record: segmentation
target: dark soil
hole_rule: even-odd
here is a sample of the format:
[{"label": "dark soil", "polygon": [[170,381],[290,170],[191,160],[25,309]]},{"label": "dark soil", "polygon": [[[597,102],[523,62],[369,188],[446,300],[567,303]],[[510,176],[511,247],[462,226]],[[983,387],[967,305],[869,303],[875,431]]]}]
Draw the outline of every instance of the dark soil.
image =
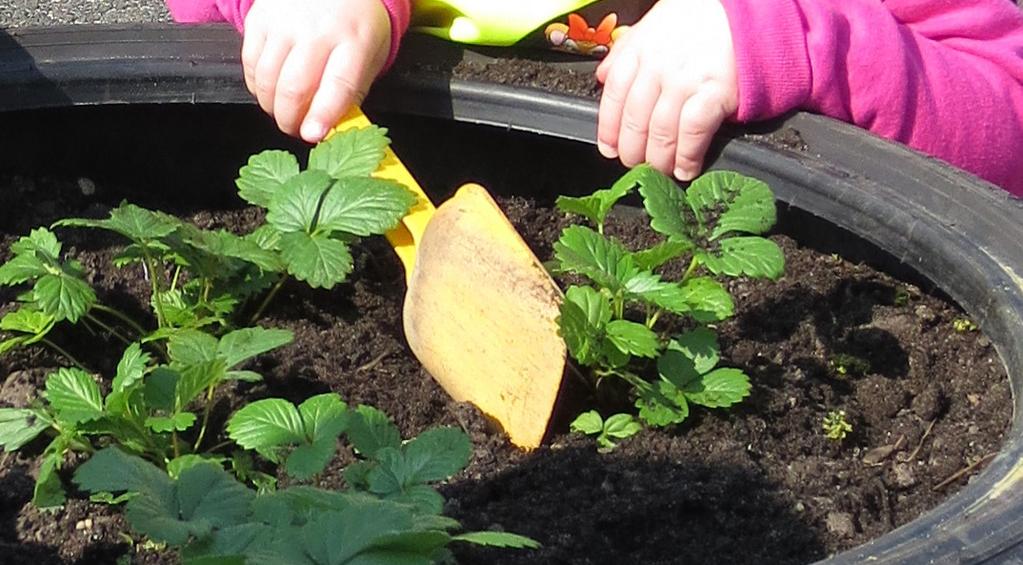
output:
[{"label": "dark soil", "polygon": [[[262,384],[241,386],[219,399],[218,410],[225,415],[241,402],[274,395],[297,401],[317,392],[337,391],[350,403],[369,403],[389,412],[407,437],[437,424],[459,425],[471,433],[476,450],[470,467],[441,488],[448,499],[447,513],[471,529],[500,528],[534,537],[544,545],[537,551],[457,550],[464,563],[806,563],[863,543],[919,516],[967,483],[999,449],[1012,412],[1006,372],[990,342],[980,333],[952,328],[962,311],[922,288],[819,249],[815,238],[793,239],[784,228],[772,237],[786,250],[786,275],[779,283],[741,279],[730,284],[738,316],[719,326],[723,365],[744,369],[753,382],[752,396],[731,410],[696,410],[679,430],[642,432],[609,453],[598,453],[593,441],[556,429],[545,447],[528,454],[513,450],[472,408],[451,402],[412,357],[403,339],[400,318],[404,281],[400,265],[382,238],[356,248],[357,268],[349,283],[328,292],[287,284],[262,323],[294,330],[296,342],[252,364],[267,380]],[[248,227],[255,217],[231,196],[233,174],[249,153],[264,147],[286,145],[252,109],[99,110],[32,114],[7,124],[9,139],[21,132],[66,130],[69,140],[88,135],[89,144],[51,140],[5,152],[0,187],[10,205],[0,211],[2,248],[31,228],[71,215],[101,215],[122,198],[186,216],[203,226]],[[570,220],[550,208],[553,194],[587,192],[604,185],[620,171],[598,159],[592,149],[523,135],[409,120],[391,124],[397,150],[425,186],[443,187],[438,197],[470,177],[503,194],[502,206],[542,260],[550,258],[552,241]],[[41,444],[0,458],[0,563],[104,563],[126,554],[141,562],[173,561],[132,536],[117,511],[76,498],[52,513],[31,507],[34,462]],[[107,300],[136,310],[145,286],[140,270],[113,271],[107,263],[119,244],[115,238],[86,240],[81,232],[62,230],[66,250],[84,263]],[[32,348],[0,359],[0,406],[21,406],[37,395],[47,372],[67,362],[47,349]],[[101,338],[64,331],[56,339],[94,369],[110,374],[118,356],[104,357]],[[821,420],[831,410],[845,410],[854,432],[841,442],[825,438]],[[611,231],[633,246],[650,242],[633,216],[616,219]],[[839,374],[834,361],[862,359],[867,369]],[[340,486],[340,455],[321,484]],[[104,168],[102,155],[118,154],[119,168]],[[795,211],[783,210],[783,226],[800,223]],[[81,176],[97,184],[95,194],[83,194]],[[164,132],[155,139],[132,131]],[[585,392],[573,388],[571,397],[586,400]]]}]

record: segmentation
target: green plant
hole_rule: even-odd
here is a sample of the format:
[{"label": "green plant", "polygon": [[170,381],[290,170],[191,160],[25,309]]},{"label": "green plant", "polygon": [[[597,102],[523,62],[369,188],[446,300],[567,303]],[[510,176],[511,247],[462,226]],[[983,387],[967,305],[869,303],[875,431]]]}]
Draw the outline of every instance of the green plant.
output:
[{"label": "green plant", "polygon": [[[129,242],[114,258],[116,268],[140,265],[149,284],[152,320],[136,319],[100,301],[77,261],[62,256],[62,245],[53,231],[41,226],[11,245],[12,257],[0,267],[0,286],[29,287],[17,297],[18,307],[0,318],[0,328],[10,336],[0,342],[0,354],[39,342],[56,350],[75,366],[57,370],[46,377],[44,400],[22,408],[0,408],[0,443],[7,452],[18,449],[45,432],[53,437],[43,453],[34,500],[39,507],[61,504],[65,497],[58,473],[68,451],[90,452],[110,444],[144,457],[173,475],[200,459],[229,462],[239,475],[270,489],[272,481],[241,458],[218,454],[222,445],[204,446],[214,398],[220,385],[232,381],[259,381],[261,376],[242,367],[248,359],[291,342],[291,332],[239,325],[242,314],[253,325],[289,275],[314,287],[329,288],[345,280],[353,268],[349,245],[360,237],[383,233],[395,226],[415,202],[416,196],[397,183],[370,177],[384,157],[388,140],[383,129],[373,127],[343,131],[311,150],[308,169],[302,172],[294,155],[281,151],[266,151],[251,157],[236,181],[241,198],[266,209],[266,222],[247,234],[201,229],[170,215],[122,202],[106,219],[71,218],[55,222],[56,227],[99,229],[114,232]],[[81,362],[47,336],[61,322],[96,328],[127,345],[108,384],[98,380]],[[293,465],[300,470],[302,459],[323,452],[323,443],[299,447]]]},{"label": "green plant", "polygon": [[[690,403],[714,408],[730,406],[750,394],[749,378],[739,369],[717,367],[720,352],[715,332],[708,325],[733,316],[734,304],[726,288],[713,277],[764,277],[776,280],[783,272],[784,258],[776,243],[760,236],[774,224],[776,215],[773,194],[765,183],[731,172],[712,172],[699,177],[684,192],[670,179],[645,164],[630,171],[610,187],[584,197],[560,197],[556,203],[561,210],[584,216],[596,229],[576,224],[565,229],[555,246],[555,270],[585,277],[591,285],[572,285],[566,291],[559,321],[569,352],[578,363],[591,368],[598,387],[604,378],[618,377],[630,385],[641,420],[651,426],[664,426],[681,423],[688,417]],[[604,233],[604,222],[616,203],[638,186],[652,229],[665,238],[651,248],[633,251]],[[668,335],[657,323],[666,312],[681,317],[697,327],[676,335]],[[688,266],[679,281],[667,281],[655,272],[661,265],[681,257],[688,257]],[[653,378],[643,378],[646,369],[656,374]]]},{"label": "green plant", "polygon": [[967,318],[957,318],[952,321],[953,328],[956,332],[961,333],[976,331],[979,329],[977,325],[974,322]]},{"label": "green plant", "polygon": [[613,450],[617,445],[615,441],[633,436],[641,430],[641,424],[635,420],[632,415],[621,413],[615,414],[604,420],[597,411],[593,410],[580,414],[570,425],[571,431],[591,436],[595,436],[598,447],[602,450]]},{"label": "green plant", "polygon": [[870,361],[861,357],[855,355],[844,353],[838,353],[831,356],[828,363],[833,374],[839,377],[856,376],[867,374],[871,371],[871,366]]},{"label": "green plant", "polygon": [[350,412],[335,394],[313,397],[297,408],[274,402],[234,417],[234,433],[270,449],[316,437],[329,439],[331,453],[335,450],[338,430],[345,429],[357,452],[370,458],[350,465],[344,474],[352,489],[337,492],[302,485],[271,492],[253,492],[218,466],[207,461],[195,461],[174,478],[146,461],[110,447],[99,452],[77,470],[74,480],[84,491],[126,502],[125,517],[133,529],[151,539],[179,549],[185,563],[315,564],[432,563],[448,558],[447,546],[453,542],[516,548],[538,548],[536,541],[515,534],[489,531],[454,534],[460,523],[440,514],[444,498],[425,483],[446,479],[466,465],[471,450],[467,436],[458,429],[436,428],[404,443],[384,414],[364,406]]},{"label": "green plant", "polygon": [[846,419],[846,412],[843,410],[831,410],[823,419],[822,426],[827,438],[837,441],[843,440],[847,435],[853,431],[853,427]]}]

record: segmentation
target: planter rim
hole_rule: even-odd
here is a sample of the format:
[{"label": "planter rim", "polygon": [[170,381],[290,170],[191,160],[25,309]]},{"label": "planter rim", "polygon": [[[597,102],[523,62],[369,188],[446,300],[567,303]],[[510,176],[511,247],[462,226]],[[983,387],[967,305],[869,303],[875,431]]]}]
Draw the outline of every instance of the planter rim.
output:
[{"label": "planter rim", "polygon": [[[1023,307],[1023,201],[967,173],[832,119],[797,113],[770,126],[771,131],[795,130],[807,149],[784,148],[738,130],[718,135],[722,148],[710,168],[725,168],[757,176],[771,185],[780,200],[856,234],[943,288],[980,325],[997,349],[1008,372],[1014,400],[1013,423],[1002,450],[972,482],[925,515],[874,540],[828,559],[830,563],[994,562],[1023,554]],[[240,38],[227,25],[122,24],[21,28],[0,33],[0,112],[99,104],[253,103],[243,84],[239,60]],[[404,60],[375,87],[367,109],[440,118],[527,131],[593,144],[595,135],[596,100],[533,89],[454,79],[419,63],[434,58],[450,66],[467,59],[486,62],[488,55],[424,37],[409,37],[405,48],[421,61]],[[566,67],[587,68],[586,64],[565,62]]]}]

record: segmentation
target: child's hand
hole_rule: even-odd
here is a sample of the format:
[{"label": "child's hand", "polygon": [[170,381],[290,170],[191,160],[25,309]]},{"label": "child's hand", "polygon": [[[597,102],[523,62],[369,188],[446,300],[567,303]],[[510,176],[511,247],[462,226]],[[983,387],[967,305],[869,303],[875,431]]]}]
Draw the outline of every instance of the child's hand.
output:
[{"label": "child's hand", "polygon": [[291,135],[299,135],[308,142],[318,142],[352,105],[361,102],[372,82],[386,61],[390,45],[390,21],[387,11],[380,0],[256,0],[246,17],[242,56],[246,86],[257,98],[262,109],[274,117],[280,129]]},{"label": "child's hand", "polygon": [[738,88],[731,34],[726,14],[719,0],[660,0],[623,37],[616,41],[607,57],[597,68],[597,77],[604,85],[598,116],[598,148],[603,155],[610,158],[619,157],[623,164],[631,167],[646,161],[666,174],[673,174],[681,180],[690,180],[700,173],[705,155],[713,136],[724,120],[735,113],[738,107]]}]

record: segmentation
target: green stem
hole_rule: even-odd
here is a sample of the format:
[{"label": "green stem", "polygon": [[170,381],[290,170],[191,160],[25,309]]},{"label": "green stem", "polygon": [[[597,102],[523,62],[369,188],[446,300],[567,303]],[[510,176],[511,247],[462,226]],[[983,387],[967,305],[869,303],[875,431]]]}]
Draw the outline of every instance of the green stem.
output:
[{"label": "green stem", "polygon": [[84,318],[97,325],[102,329],[106,331],[126,344],[132,343],[132,340],[129,339],[116,329],[95,317],[90,314],[86,314]]},{"label": "green stem", "polygon": [[88,369],[78,360],[63,348],[48,339],[44,338],[40,341],[50,347],[69,360],[77,367],[82,370],[88,372]]},{"label": "green stem", "polygon": [[254,325],[256,322],[262,315],[266,308],[283,286],[288,278],[288,275],[282,275],[281,277],[271,290],[266,295],[253,315],[250,319],[249,325]]},{"label": "green stem", "polygon": [[178,282],[179,276],[182,270],[181,265],[177,265],[174,272],[171,283],[170,289],[175,290]]},{"label": "green stem", "polygon": [[172,440],[173,450],[175,458],[180,457],[180,449],[177,430],[172,432]]},{"label": "green stem", "polygon": [[649,387],[650,384],[639,377],[627,371],[620,371],[622,372],[615,371],[614,374],[615,374],[633,386],[640,389]]},{"label": "green stem", "polygon": [[647,324],[646,324],[648,328],[653,329],[653,327],[656,323],[663,312],[663,310],[659,309],[654,312],[648,316],[647,320]]},{"label": "green stem", "polygon": [[698,266],[699,264],[695,255],[694,255],[691,261],[689,266],[683,276],[680,282],[684,282],[689,279]]},{"label": "green stem", "polygon": [[211,412],[213,395],[214,395],[215,386],[210,386],[207,391],[206,400],[201,428],[193,447],[193,452],[197,453],[206,433],[208,423]]},{"label": "green stem", "polygon": [[144,242],[142,246],[145,264],[148,271],[151,284],[152,300],[155,307],[157,317],[158,327],[163,328],[166,324],[166,317],[163,308],[160,285],[157,278],[158,274],[156,268],[155,262]]},{"label": "green stem", "polygon": [[98,303],[95,303],[92,308],[110,315],[121,321],[133,329],[140,337],[145,336],[148,332],[139,324],[129,316],[118,309]]},{"label": "green stem", "polygon": [[234,443],[233,440],[225,440],[205,450],[203,453],[211,453]]}]

